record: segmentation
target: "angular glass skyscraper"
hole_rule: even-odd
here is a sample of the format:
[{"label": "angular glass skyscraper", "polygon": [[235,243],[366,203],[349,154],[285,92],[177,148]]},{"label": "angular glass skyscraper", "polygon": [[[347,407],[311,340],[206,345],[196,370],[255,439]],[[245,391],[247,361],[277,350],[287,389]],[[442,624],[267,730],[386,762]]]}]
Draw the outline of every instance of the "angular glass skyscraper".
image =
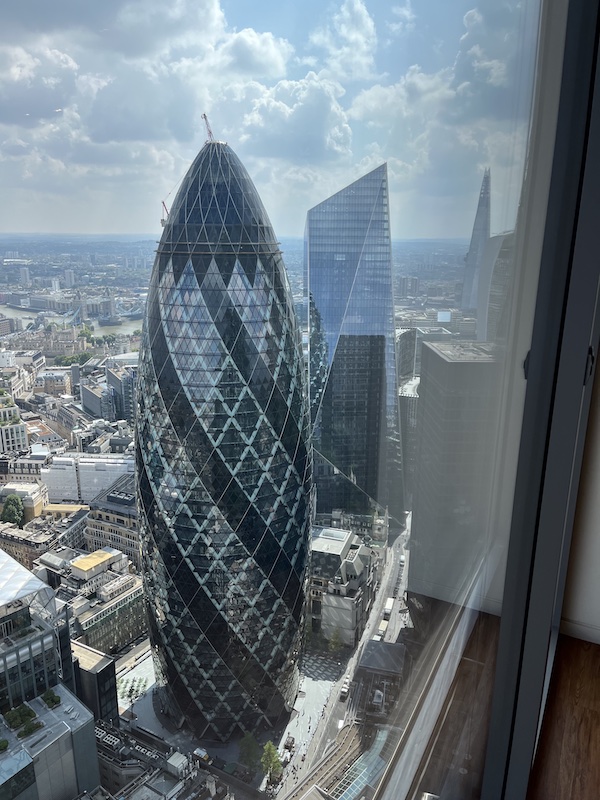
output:
[{"label": "angular glass skyscraper", "polygon": [[388,509],[401,522],[404,509],[400,447],[387,174],[387,168],[384,164],[308,211],[305,233],[305,290],[309,304],[309,381],[316,467],[317,509],[326,513],[337,506],[360,514],[377,506]]},{"label": "angular glass skyscraper", "polygon": [[302,346],[283,260],[265,209],[243,165],[227,145],[210,139],[196,157],[176,197],[160,241],[151,278],[140,353],[136,444],[141,537],[145,587],[149,608],[151,640],[171,708],[182,714],[198,733],[226,739],[238,730],[247,731],[275,721],[293,704],[298,688],[298,664],[305,599],[305,580],[309,542],[311,466]]},{"label": "angular glass skyscraper", "polygon": [[465,258],[465,267],[462,297],[462,310],[473,310],[477,308],[478,302],[478,283],[486,246],[490,237],[491,200],[490,195],[490,172],[489,168],[484,171],[469,250]]}]

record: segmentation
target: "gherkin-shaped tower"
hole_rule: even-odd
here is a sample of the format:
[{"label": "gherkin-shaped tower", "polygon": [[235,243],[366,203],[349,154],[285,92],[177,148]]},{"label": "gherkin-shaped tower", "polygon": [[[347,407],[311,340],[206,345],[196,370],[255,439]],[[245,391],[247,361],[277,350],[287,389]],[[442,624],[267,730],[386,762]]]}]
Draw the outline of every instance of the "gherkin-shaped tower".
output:
[{"label": "gherkin-shaped tower", "polygon": [[282,256],[261,200],[243,165],[225,142],[208,141],[192,164],[175,199],[158,248],[150,284],[140,353],[136,450],[143,567],[153,649],[170,707],[185,718],[199,734],[222,738],[274,722],[292,706],[298,689],[298,664],[305,599],[305,582],[309,544],[311,463],[308,441],[308,419],[301,342]]}]

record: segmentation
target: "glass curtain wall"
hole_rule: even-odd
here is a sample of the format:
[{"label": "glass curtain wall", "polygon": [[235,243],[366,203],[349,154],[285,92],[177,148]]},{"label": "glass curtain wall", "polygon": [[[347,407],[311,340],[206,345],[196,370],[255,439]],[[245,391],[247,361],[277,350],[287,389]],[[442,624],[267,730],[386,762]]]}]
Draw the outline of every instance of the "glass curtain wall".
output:
[{"label": "glass curtain wall", "polygon": [[[387,540],[375,544],[382,561],[379,583],[359,645],[347,657],[348,703],[329,772],[314,779],[334,800],[354,800],[374,791],[379,798],[480,797],[503,598],[503,586],[526,382],[523,366],[529,348],[536,298],[541,240],[539,230],[531,231],[531,204],[545,205],[550,163],[546,156],[544,180],[531,181],[541,153],[528,151],[533,129],[552,120],[533,115],[542,4],[535,1],[509,7],[483,2],[475,8],[458,2],[397,7],[386,27],[367,2],[376,37],[389,36],[385,77],[377,68],[349,103],[349,117],[358,137],[371,135],[371,153],[328,184],[332,190],[319,198],[315,189],[305,228],[304,281],[318,524],[356,526],[356,516],[385,516]],[[416,42],[432,48],[433,12],[445,20],[443,49],[455,47],[453,61],[436,70],[426,54],[417,63]],[[340,586],[332,576],[307,616],[313,634],[326,629],[324,595]],[[388,359],[388,297],[380,296],[384,285],[393,296],[395,364]],[[344,738],[351,723],[357,740],[348,760]],[[367,414],[374,391],[380,398],[376,424]],[[369,473],[365,466],[374,452],[377,464]],[[358,357],[355,342],[369,342]],[[381,339],[380,354],[373,347],[377,334]],[[405,63],[407,50],[416,61]]]}]

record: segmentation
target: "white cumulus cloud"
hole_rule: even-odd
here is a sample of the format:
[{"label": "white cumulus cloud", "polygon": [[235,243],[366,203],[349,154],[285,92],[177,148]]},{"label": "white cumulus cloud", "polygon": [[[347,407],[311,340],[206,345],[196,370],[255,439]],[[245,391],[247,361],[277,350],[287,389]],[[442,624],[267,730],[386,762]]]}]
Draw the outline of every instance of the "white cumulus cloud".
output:
[{"label": "white cumulus cloud", "polygon": [[325,62],[324,75],[343,80],[367,80],[375,75],[375,55],[377,47],[377,35],[374,21],[362,0],[346,0],[333,16],[330,24],[316,30],[311,34],[310,41],[316,48],[324,50],[326,55]]},{"label": "white cumulus cloud", "polygon": [[405,5],[396,5],[391,7],[393,19],[387,22],[387,27],[393,34],[405,34],[414,30],[416,25],[416,15],[413,10],[411,0],[406,0]]},{"label": "white cumulus cloud", "polygon": [[265,90],[253,100],[251,109],[243,117],[240,132],[245,151],[253,154],[292,159],[296,162],[319,163],[349,154],[351,145],[351,130],[345,113],[340,103],[341,87],[336,83],[309,72],[305,78],[296,81],[284,80]]}]

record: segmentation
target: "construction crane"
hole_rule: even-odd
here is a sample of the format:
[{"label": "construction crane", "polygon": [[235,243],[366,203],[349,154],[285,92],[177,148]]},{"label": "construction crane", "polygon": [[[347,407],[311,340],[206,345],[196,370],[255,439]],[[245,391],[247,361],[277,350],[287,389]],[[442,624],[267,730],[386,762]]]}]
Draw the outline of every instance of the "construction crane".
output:
[{"label": "construction crane", "polygon": [[165,227],[167,223],[169,214],[169,211],[164,201],[161,202],[161,203],[163,211],[163,214],[161,218],[161,227]]},{"label": "construction crane", "polygon": [[207,130],[207,134],[208,138],[207,141],[211,142],[215,142],[214,136],[207,117],[206,113],[203,113],[201,116],[204,121]]},{"label": "construction crane", "polygon": [[[215,140],[207,115],[204,112],[201,116],[204,121],[206,127],[207,133],[207,142],[214,142]],[[162,205],[161,226],[164,227],[167,225],[169,214],[169,210],[164,200],[163,200],[161,204]],[[167,199],[171,193],[170,191]]]}]

